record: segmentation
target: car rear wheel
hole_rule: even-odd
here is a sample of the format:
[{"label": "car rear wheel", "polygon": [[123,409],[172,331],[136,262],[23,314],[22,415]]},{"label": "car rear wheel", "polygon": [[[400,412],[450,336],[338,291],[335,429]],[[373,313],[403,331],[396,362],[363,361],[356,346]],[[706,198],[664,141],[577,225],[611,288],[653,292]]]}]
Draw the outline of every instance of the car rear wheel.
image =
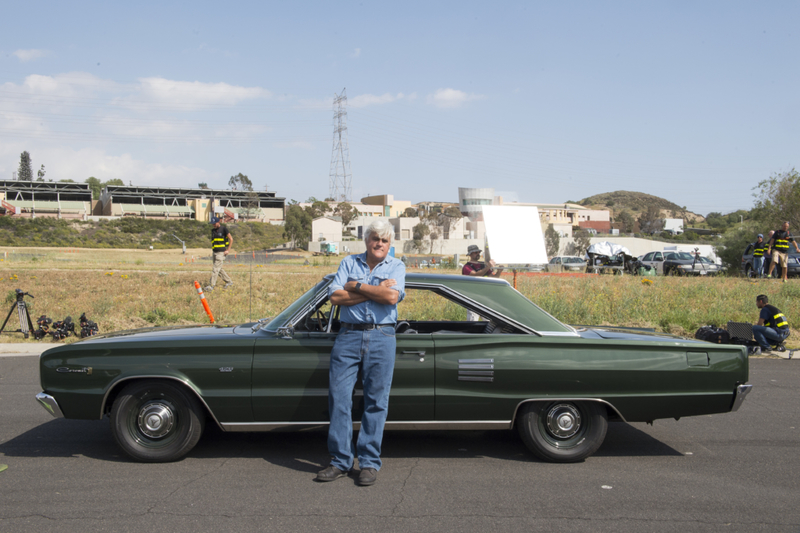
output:
[{"label": "car rear wheel", "polygon": [[523,406],[517,421],[518,430],[522,439],[528,448],[538,457],[547,461],[565,463],[581,461],[593,454],[601,445],[605,437],[607,429],[607,413],[603,406],[593,402],[555,401],[557,402],[530,402]]},{"label": "car rear wheel", "polygon": [[164,381],[153,380],[133,383],[124,388],[114,402],[111,413],[111,427],[113,436],[123,451],[136,460],[144,462],[170,462],[182,458],[197,444],[204,428],[205,414],[202,407],[194,396],[180,387]]},{"label": "car rear wheel", "polygon": [[748,263],[745,267],[745,276],[748,278],[756,278],[755,273],[753,267],[749,264]]}]

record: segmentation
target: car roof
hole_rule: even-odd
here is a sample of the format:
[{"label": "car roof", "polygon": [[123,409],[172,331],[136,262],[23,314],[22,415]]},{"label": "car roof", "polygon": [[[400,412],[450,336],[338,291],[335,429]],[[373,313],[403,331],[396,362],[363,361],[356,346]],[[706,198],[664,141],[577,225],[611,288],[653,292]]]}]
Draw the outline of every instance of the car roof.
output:
[{"label": "car roof", "polygon": [[[416,273],[407,273],[405,281],[408,288],[428,289],[439,293],[453,295],[453,293],[488,307],[498,313],[535,331],[546,332],[573,332],[572,328],[560,322],[515,289],[505,279],[486,277]],[[332,273],[326,279],[334,277]]]}]

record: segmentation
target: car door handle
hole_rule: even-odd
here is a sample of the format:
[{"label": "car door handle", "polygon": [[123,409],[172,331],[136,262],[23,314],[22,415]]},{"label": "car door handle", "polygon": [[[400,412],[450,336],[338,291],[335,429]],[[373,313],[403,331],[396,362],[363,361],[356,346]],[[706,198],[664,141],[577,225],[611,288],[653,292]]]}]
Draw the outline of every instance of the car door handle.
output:
[{"label": "car door handle", "polygon": [[419,351],[415,351],[409,350],[407,351],[406,350],[402,351],[403,356],[404,355],[416,355],[420,358],[419,360],[420,362],[424,362],[424,358],[426,353],[424,350]]}]

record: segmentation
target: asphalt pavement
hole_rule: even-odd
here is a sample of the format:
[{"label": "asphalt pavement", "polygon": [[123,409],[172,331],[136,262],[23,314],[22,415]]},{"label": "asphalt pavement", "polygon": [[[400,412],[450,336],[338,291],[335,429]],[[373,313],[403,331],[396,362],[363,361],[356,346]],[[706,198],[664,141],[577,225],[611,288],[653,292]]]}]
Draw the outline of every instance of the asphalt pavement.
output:
[{"label": "asphalt pavement", "polygon": [[687,532],[694,531],[800,532],[800,483],[800,365],[781,359],[752,359],[750,383],[755,385],[739,412],[656,422],[652,424],[610,423],[605,442],[594,456],[578,464],[550,464],[536,460],[512,431],[387,432],[384,442],[384,467],[373,487],[359,487],[351,477],[325,484],[313,482],[315,473],[328,463],[325,432],[291,433],[225,434],[210,425],[196,448],[183,460],[168,464],[134,463],[119,451],[110,433],[108,420],[84,421],[53,419],[33,398],[39,391],[36,356],[5,353],[0,358],[0,470],[0,520],[0,532],[130,532],[146,529],[184,533],[232,531],[418,532],[431,531]]}]

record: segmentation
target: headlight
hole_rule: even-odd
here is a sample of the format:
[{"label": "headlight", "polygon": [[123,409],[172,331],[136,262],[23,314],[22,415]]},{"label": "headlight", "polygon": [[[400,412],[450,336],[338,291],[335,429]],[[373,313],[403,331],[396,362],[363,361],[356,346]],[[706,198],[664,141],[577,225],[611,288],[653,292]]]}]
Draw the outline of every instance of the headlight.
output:
[{"label": "headlight", "polygon": [[692,265],[688,265],[689,264],[685,265],[680,265],[677,267],[683,270],[692,270]]}]

